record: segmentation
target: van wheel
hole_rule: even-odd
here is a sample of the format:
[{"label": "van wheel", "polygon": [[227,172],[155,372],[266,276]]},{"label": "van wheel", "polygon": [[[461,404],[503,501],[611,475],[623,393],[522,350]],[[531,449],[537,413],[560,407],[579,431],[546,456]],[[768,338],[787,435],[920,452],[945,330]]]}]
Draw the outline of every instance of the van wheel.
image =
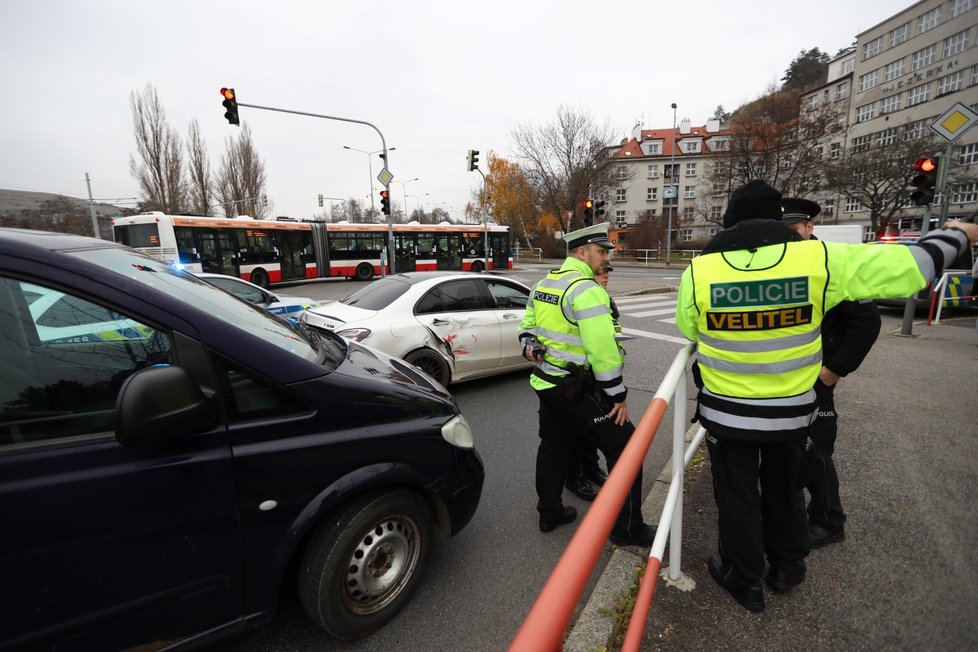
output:
[{"label": "van wheel", "polygon": [[476,272],[482,272],[484,269],[484,264],[480,261],[474,261],[471,266],[471,271]]},{"label": "van wheel", "polygon": [[377,630],[396,615],[407,602],[420,581],[427,555],[432,545],[435,531],[431,509],[422,497],[406,490],[364,497],[348,507],[337,517],[328,518],[314,533],[303,554],[298,581],[301,602],[312,620],[334,637],[345,640],[360,639]]},{"label": "van wheel", "polygon": [[374,270],[372,266],[366,263],[362,263],[357,267],[356,272],[356,279],[362,281],[367,281],[371,280],[374,276]]},{"label": "van wheel", "polygon": [[436,352],[429,349],[420,349],[407,354],[404,358],[404,360],[428,374],[445,387],[449,385],[451,378],[449,366],[447,362]]},{"label": "van wheel", "polygon": [[251,282],[267,290],[269,287],[269,277],[266,271],[261,268],[251,271],[250,280]]}]

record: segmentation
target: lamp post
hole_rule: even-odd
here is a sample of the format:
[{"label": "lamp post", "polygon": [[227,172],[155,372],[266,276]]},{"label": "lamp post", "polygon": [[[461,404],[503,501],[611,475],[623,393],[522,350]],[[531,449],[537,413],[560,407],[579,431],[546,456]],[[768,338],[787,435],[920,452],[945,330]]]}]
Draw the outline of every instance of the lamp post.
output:
[{"label": "lamp post", "polygon": [[677,176],[675,165],[676,135],[676,117],[677,103],[672,103],[670,108],[673,108],[674,114],[672,137],[671,159],[670,166],[671,170],[670,175],[670,181],[674,188],[673,202],[668,216],[667,233],[667,266],[671,264],[671,240],[672,220],[673,212],[678,208],[678,187]]},{"label": "lamp post", "polygon": [[430,195],[430,193],[423,193],[425,194],[413,195],[405,195],[408,197],[415,197],[418,201],[418,209],[420,216],[418,217],[423,217],[423,211],[421,198]]},{"label": "lamp post", "polygon": [[419,178],[414,178],[402,182],[400,181],[391,181],[391,183],[400,183],[402,186],[402,191],[404,198],[404,204],[405,220],[407,220],[408,214],[408,210],[406,189],[406,185],[411,182],[419,180]]},{"label": "lamp post", "polygon": [[[379,150],[371,152],[343,145],[343,148],[352,151],[363,153],[368,156],[369,189],[370,193],[369,196],[371,204],[371,217],[375,210],[373,194],[374,187],[373,186],[372,162],[371,157],[375,154],[383,154],[384,150]],[[396,149],[396,147],[392,147],[387,150],[388,152]]]}]

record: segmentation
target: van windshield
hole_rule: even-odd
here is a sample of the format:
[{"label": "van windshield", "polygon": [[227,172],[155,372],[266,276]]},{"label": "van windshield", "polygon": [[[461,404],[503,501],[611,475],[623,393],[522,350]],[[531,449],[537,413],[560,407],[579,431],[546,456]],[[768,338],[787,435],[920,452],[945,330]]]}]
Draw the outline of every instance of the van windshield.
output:
[{"label": "van windshield", "polygon": [[320,363],[332,361],[334,367],[343,356],[332,343],[325,343],[319,336],[291,325],[285,321],[210,284],[176,268],[128,249],[111,247],[65,252],[182,300],[206,311],[233,326],[243,330],[305,359]]}]

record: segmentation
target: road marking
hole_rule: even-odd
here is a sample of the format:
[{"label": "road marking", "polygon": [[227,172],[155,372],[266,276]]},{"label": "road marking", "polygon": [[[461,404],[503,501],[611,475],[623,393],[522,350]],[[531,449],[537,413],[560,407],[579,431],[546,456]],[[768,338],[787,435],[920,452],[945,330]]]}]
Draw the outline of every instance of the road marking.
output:
[{"label": "road marking", "polygon": [[624,315],[637,318],[671,314],[675,314],[675,304],[674,306],[659,309],[637,312],[623,312]]},{"label": "road marking", "polygon": [[641,337],[669,342],[681,345],[685,345],[690,342],[685,338],[678,337],[630,328],[623,328],[622,332],[626,334]]}]

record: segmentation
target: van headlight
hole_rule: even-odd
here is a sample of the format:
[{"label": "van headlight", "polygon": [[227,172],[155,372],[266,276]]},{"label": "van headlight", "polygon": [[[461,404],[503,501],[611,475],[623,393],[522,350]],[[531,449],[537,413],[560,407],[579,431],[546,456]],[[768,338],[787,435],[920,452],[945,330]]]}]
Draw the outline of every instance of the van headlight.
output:
[{"label": "van headlight", "polygon": [[470,449],[474,447],[474,441],[472,432],[464,416],[459,414],[442,426],[442,435],[445,440],[454,445],[460,448]]}]

